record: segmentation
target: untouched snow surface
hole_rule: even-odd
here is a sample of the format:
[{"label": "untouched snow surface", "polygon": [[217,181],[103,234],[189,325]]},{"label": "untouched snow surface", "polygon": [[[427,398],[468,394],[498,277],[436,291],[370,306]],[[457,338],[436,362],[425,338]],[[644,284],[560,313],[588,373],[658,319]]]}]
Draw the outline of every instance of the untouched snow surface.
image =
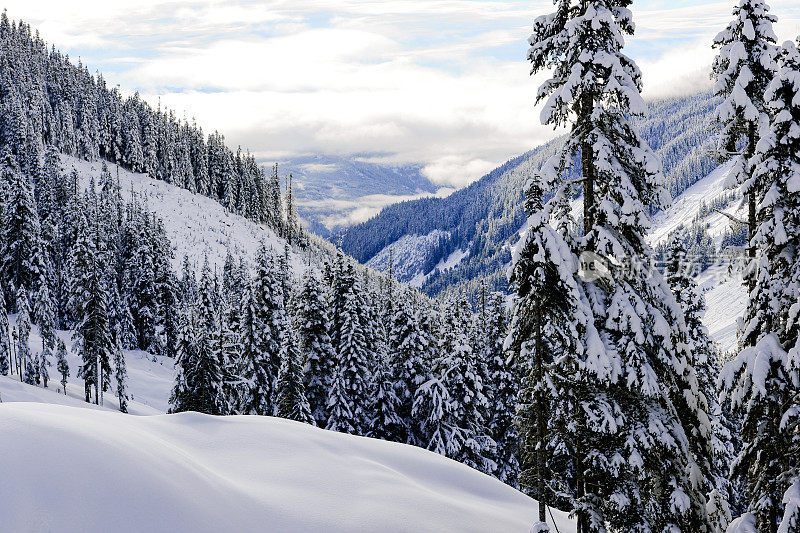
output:
[{"label": "untouched snow surface", "polygon": [[[14,479],[13,490],[4,490],[0,505],[4,531],[193,531],[343,532],[347,531],[438,532],[528,532],[537,516],[537,502],[496,480],[449,459],[415,447],[332,432],[279,418],[250,416],[215,417],[193,413],[138,417],[107,411],[40,403],[1,403],[0,408],[0,480]],[[560,532],[576,531],[564,514],[554,511]]]}]

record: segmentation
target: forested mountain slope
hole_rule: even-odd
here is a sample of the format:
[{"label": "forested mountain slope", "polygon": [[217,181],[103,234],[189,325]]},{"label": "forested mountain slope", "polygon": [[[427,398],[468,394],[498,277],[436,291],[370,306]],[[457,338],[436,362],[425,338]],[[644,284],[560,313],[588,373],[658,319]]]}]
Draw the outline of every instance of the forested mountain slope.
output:
[{"label": "forested mountain slope", "polygon": [[279,161],[280,173],[292,175],[299,216],[310,231],[325,237],[330,236],[332,231],[340,231],[356,222],[360,222],[376,213],[385,205],[413,197],[434,194],[441,188],[423,176],[421,165],[389,165],[372,162],[366,157],[355,155],[348,157],[328,155],[309,155]]},{"label": "forested mountain slope", "polygon": [[[387,207],[372,219],[349,229],[342,238],[342,249],[356,259],[381,269],[388,268],[388,249],[405,236],[398,245],[416,247],[416,243],[423,242],[422,249],[400,255],[417,257],[418,265],[402,265],[400,280],[411,281],[416,275],[418,282],[425,274],[421,289],[428,294],[464,289],[473,296],[479,289],[481,280],[486,279],[491,289],[506,290],[505,269],[510,259],[509,244],[515,241],[517,233],[527,218],[522,205],[524,184],[548,157],[555,152],[561,141],[557,139],[507,162],[469,186],[445,198],[430,198],[404,202]],[[643,136],[661,157],[670,193],[675,196],[717,167],[717,163],[711,152],[714,146],[714,128],[712,117],[715,102],[712,95],[705,94],[655,101],[650,104],[650,117],[638,123]],[[443,271],[436,271],[437,264],[444,264],[459,250],[468,251],[457,264]],[[434,232],[437,238],[417,239],[408,236],[428,236]]]}]

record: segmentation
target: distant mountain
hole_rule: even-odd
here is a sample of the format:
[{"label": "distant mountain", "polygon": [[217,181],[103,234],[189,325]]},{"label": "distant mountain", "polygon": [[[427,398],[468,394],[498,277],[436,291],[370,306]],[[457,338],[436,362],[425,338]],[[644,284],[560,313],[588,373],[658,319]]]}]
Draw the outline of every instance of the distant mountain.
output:
[{"label": "distant mountain", "polygon": [[[475,182],[445,198],[428,198],[403,202],[386,207],[376,216],[365,222],[350,227],[342,236],[342,249],[360,261],[380,269],[386,267],[389,247],[402,249],[402,256],[412,262],[394,266],[399,278],[404,281],[414,280],[424,292],[432,295],[455,290],[465,290],[474,296],[485,279],[491,289],[508,290],[505,273],[510,261],[510,245],[514,243],[527,217],[523,205],[524,184],[550,155],[554,153],[562,141],[557,139],[510,160]],[[716,101],[709,93],[651,102],[649,118],[636,121],[641,133],[661,157],[669,191],[674,197],[716,168],[718,164],[713,155],[715,128],[712,116]],[[415,244],[421,246],[419,250],[408,250]]]},{"label": "distant mountain", "polygon": [[417,164],[405,165],[386,165],[369,161],[370,155],[356,155],[348,157],[328,155],[314,155],[294,158],[279,162],[280,175],[293,174],[294,188],[298,203],[298,213],[312,232],[328,237],[334,232],[343,230],[354,223],[362,222],[375,214],[387,205],[403,200],[436,194],[441,188],[422,174],[422,166]]}]

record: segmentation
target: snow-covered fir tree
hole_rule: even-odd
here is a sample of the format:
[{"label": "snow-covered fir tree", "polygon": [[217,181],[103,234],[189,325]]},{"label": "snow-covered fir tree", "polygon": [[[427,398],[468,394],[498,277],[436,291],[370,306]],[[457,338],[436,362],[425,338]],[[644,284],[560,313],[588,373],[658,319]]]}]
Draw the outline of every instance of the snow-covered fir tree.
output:
[{"label": "snow-covered fir tree", "polygon": [[546,101],[541,116],[543,124],[567,125],[571,129],[561,151],[542,165],[544,183],[557,183],[575,156],[579,156],[584,213],[580,247],[603,258],[611,268],[608,277],[579,283],[579,300],[587,302],[589,319],[597,333],[584,332],[587,351],[577,359],[587,371],[584,378],[597,387],[585,412],[591,416],[586,448],[578,450],[581,476],[570,499],[581,531],[689,529],[708,532],[711,526],[706,510],[706,493],[712,480],[709,456],[710,426],[707,407],[699,390],[689,351],[683,343],[685,324],[680,308],[658,272],[648,268],[652,253],[643,236],[649,224],[648,206],[657,209],[669,201],[658,159],[631,124],[630,118],[647,112],[641,96],[641,74],[635,63],[622,52],[625,37],[635,30],[628,1],[604,1],[575,4],[568,0],[558,0],[555,12],[535,19],[529,54],[533,73],[552,68],[552,76],[541,85],[536,99]]},{"label": "snow-covered fir tree", "polygon": [[[734,19],[714,38],[713,45],[719,52],[712,66],[713,76],[716,80],[713,92],[723,99],[716,111],[716,117],[723,127],[718,143],[723,157],[735,157],[734,170],[729,176],[727,186],[739,186],[748,201],[748,226],[750,238],[754,235],[756,228],[756,198],[762,185],[754,177],[750,160],[755,152],[759,129],[768,117],[763,93],[772,77],[775,68],[776,38],[772,26],[778,19],[769,13],[769,6],[762,0],[742,0],[733,9]],[[755,257],[755,248],[750,244],[749,257]],[[749,284],[752,289],[752,279]]]},{"label": "snow-covered fir tree", "polygon": [[0,375],[7,375],[13,371],[11,353],[12,348],[10,326],[7,310],[5,304],[5,299],[3,296],[0,300]]},{"label": "snow-covered fir tree", "polygon": [[[589,335],[597,335],[583,301],[577,278],[577,258],[564,236],[551,225],[551,215],[565,195],[565,188],[559,188],[547,206],[542,206],[542,185],[534,180],[529,184],[527,193],[528,229],[515,247],[510,280],[514,289],[514,308],[507,346],[513,355],[520,381],[517,411],[519,434],[518,460],[520,465],[519,484],[522,490],[537,497],[542,504],[539,514],[540,521],[544,521],[544,505],[563,502],[575,509],[584,495],[582,474],[587,462],[582,451],[588,450],[601,435],[596,435],[589,416],[580,415],[604,410],[607,405],[590,377],[593,369],[585,360],[590,360],[583,339]],[[556,225],[567,226],[556,219]]]},{"label": "snow-covered fir tree", "polygon": [[276,411],[277,416],[309,424],[315,425],[315,420],[313,416],[307,398],[306,398],[302,358],[297,337],[294,329],[290,327],[286,332],[284,338],[284,358],[277,386]]},{"label": "snow-covered fir tree", "polygon": [[[105,286],[102,277],[105,267],[101,262],[101,253],[97,246],[97,228],[90,227],[88,222],[84,219],[70,259],[70,267],[72,278],[70,289],[70,301],[75,320],[74,340],[73,349],[83,360],[78,374],[85,382],[85,400],[91,402],[91,387],[95,386],[95,403],[99,403],[100,389],[105,390],[110,380],[110,362],[114,349],[108,314]],[[98,368],[101,373],[98,377]]]},{"label": "snow-covered fir tree", "polygon": [[20,376],[25,383],[33,385],[37,383],[38,377],[38,369],[30,349],[29,339],[32,327],[30,305],[27,293],[24,288],[20,288],[16,300],[16,307],[18,311],[16,329],[16,357],[19,362]]},{"label": "snow-covered fir tree", "polygon": [[129,398],[127,382],[127,369],[124,352],[119,345],[115,345],[113,354],[114,364],[114,372],[116,384],[116,394],[119,404],[119,410],[124,413],[127,413],[127,405]]},{"label": "snow-covered fir tree", "polygon": [[764,128],[751,163],[754,178],[760,185],[756,190],[756,230],[750,241],[757,251],[754,263],[753,284],[740,334],[741,352],[723,368],[720,380],[724,394],[742,421],[741,436],[744,444],[735,459],[732,474],[747,484],[748,492],[747,514],[737,521],[742,531],[796,531],[798,526],[797,491],[800,481],[796,460],[798,451],[798,399],[800,395],[800,365],[797,360],[800,307],[800,269],[797,256],[800,243],[800,130],[800,55],[795,44],[787,41],[781,49],[777,70],[764,95],[770,115],[768,127]]},{"label": "snow-covered fir tree", "polygon": [[306,395],[317,425],[324,428],[327,423],[327,410],[328,392],[333,381],[335,357],[329,333],[329,318],[325,291],[315,271],[309,267],[302,279],[302,291],[299,296],[297,327],[302,350],[306,360],[304,372],[306,381],[305,385]]},{"label": "snow-covered fir tree", "polygon": [[31,184],[29,178],[18,167],[16,161],[6,146],[0,165],[0,179],[5,187],[2,231],[0,235],[0,280],[4,286],[6,300],[14,306],[14,299],[18,291],[23,289],[29,293],[35,293],[44,275],[44,261],[42,257],[43,250],[40,241],[40,226]]},{"label": "snow-covered fir tree", "polygon": [[243,354],[243,377],[249,384],[250,390],[242,412],[247,414],[274,415],[276,387],[283,356],[284,338],[286,326],[286,318],[280,284],[276,272],[275,260],[271,252],[263,244],[257,253],[255,273],[251,290],[248,299],[248,305],[253,308],[248,310],[244,330],[246,350]]},{"label": "snow-covered fir tree", "polygon": [[[430,353],[429,340],[420,321],[420,317],[404,297],[393,304],[394,313],[390,318],[390,334],[388,344],[389,353],[388,358],[389,373],[393,376],[395,393],[399,402],[398,415],[403,419],[405,435],[399,437],[401,442],[427,447],[428,439],[424,436],[429,434],[421,430],[419,417],[413,415],[412,410],[418,388],[429,379],[426,357]],[[434,392],[432,388],[428,392]]]},{"label": "snow-covered fir tree", "polygon": [[202,269],[199,286],[199,298],[196,306],[191,306],[182,313],[179,323],[177,353],[174,384],[170,399],[169,412],[195,411],[215,415],[226,414],[229,410],[228,400],[223,393],[223,371],[221,367],[220,346],[219,338],[220,332],[219,318],[216,305],[217,298],[213,274],[206,258]]},{"label": "snow-covered fir tree", "polygon": [[478,357],[470,342],[470,332],[471,310],[467,301],[462,294],[445,303],[439,347],[439,355],[433,367],[441,373],[450,396],[455,400],[453,422],[459,429],[459,440],[454,446],[456,451],[452,457],[476,469],[491,474],[496,466],[492,459],[495,453],[495,443],[488,433],[486,425],[486,416],[489,406],[478,368]]},{"label": "snow-covered fir tree", "polygon": [[343,432],[364,435],[371,420],[369,412],[369,383],[368,350],[359,318],[357,293],[360,289],[360,281],[356,278],[353,265],[349,263],[341,274],[342,279],[338,281],[341,299],[339,313],[338,346],[334,379],[328,401],[329,416],[327,428]]},{"label": "snow-covered fir tree", "polygon": [[696,259],[687,255],[686,247],[681,239],[675,239],[670,247],[665,268],[665,278],[684,315],[687,328],[686,342],[693,357],[692,363],[695,368],[700,391],[705,398],[712,416],[711,461],[714,482],[708,497],[709,514],[715,531],[725,531],[731,519],[730,501],[734,500],[733,490],[728,479],[728,474],[733,456],[733,444],[730,424],[719,400],[716,384],[720,371],[716,350],[701,319],[705,312],[705,299],[690,274],[693,263]]},{"label": "snow-covered fir tree", "polygon": [[375,370],[371,378],[372,385],[370,411],[373,417],[367,436],[397,442],[404,442],[407,437],[407,424],[400,415],[400,402],[395,390],[395,379],[389,372],[389,367],[387,361],[387,344],[382,338],[375,348]]},{"label": "snow-covered fir tree", "polygon": [[67,359],[67,351],[66,346],[63,340],[58,339],[57,343],[56,360],[56,367],[61,377],[60,381],[65,395],[68,393],[66,387],[69,374],[69,365]]},{"label": "snow-covered fir tree", "polygon": [[487,395],[490,404],[488,412],[487,427],[489,435],[496,443],[496,453],[493,459],[496,464],[495,477],[514,487],[519,467],[517,459],[517,428],[514,422],[518,384],[518,378],[504,345],[508,327],[505,306],[505,297],[500,293],[494,292],[488,296],[484,334],[486,341],[480,358],[487,363],[489,380],[491,388]]}]

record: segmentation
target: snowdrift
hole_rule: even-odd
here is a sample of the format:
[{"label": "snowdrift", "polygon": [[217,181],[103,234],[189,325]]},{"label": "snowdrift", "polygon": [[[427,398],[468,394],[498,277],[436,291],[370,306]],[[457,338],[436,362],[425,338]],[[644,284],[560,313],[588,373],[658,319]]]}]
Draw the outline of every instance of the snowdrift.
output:
[{"label": "snowdrift", "polygon": [[[300,532],[389,531],[428,532],[528,532],[537,515],[537,502],[496,480],[436,454],[410,446],[336,433],[281,419],[251,416],[215,417],[193,413],[153,416],[132,416],[108,411],[41,403],[0,403],[0,478],[3,482],[0,510],[4,531],[251,531]],[[576,531],[564,514],[553,511],[560,532]]]}]

